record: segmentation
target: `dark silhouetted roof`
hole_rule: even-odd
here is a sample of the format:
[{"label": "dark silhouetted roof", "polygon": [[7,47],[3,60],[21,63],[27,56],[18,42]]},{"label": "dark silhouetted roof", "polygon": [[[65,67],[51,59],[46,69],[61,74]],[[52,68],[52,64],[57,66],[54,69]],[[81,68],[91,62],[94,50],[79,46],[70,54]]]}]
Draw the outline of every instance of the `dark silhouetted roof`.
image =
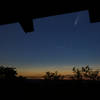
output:
[{"label": "dark silhouetted roof", "polygon": [[26,32],[30,32],[34,31],[33,20],[33,19],[45,17],[57,15],[62,14],[75,12],[80,11],[87,10],[89,11],[90,21],[91,22],[99,22],[100,20],[99,7],[91,7],[91,8],[87,6],[80,6],[74,7],[68,6],[68,4],[65,5],[67,6],[58,6],[54,7],[52,6],[48,6],[44,7],[40,6],[39,9],[35,7],[36,8],[32,7],[27,7],[22,9],[24,10],[20,9],[19,10],[17,9],[15,10],[14,8],[10,9],[8,8],[4,11],[0,12],[0,25],[14,23],[19,22],[22,27],[24,31],[24,32],[28,33]]}]

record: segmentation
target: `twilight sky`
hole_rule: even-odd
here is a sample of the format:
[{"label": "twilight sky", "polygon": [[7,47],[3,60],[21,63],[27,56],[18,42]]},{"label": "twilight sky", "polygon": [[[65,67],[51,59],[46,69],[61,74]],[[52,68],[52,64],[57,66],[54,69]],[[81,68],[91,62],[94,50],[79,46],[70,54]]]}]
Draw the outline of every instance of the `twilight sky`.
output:
[{"label": "twilight sky", "polygon": [[52,70],[59,70],[63,72],[66,70],[67,71],[71,70],[74,65],[77,66],[83,66],[88,64],[91,66],[95,67],[99,67],[100,63],[100,23],[96,23],[92,24],[89,21],[88,11],[81,11],[83,12],[79,12],[68,14],[60,15],[49,17],[37,19],[34,20],[34,23],[35,31],[31,33],[25,34],[22,29],[18,23],[0,26],[0,64],[14,66],[19,70],[21,74],[26,73],[27,73],[27,75],[34,73],[38,73],[47,71]]}]

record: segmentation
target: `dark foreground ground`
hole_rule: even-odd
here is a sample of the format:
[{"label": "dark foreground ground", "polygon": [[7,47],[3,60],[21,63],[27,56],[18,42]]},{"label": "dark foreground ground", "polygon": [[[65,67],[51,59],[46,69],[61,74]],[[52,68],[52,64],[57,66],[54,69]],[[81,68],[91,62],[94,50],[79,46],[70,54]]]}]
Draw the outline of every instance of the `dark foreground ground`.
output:
[{"label": "dark foreground ground", "polygon": [[[70,97],[71,98],[73,97],[77,99],[79,98],[81,100],[83,98],[85,99],[87,96],[90,97],[94,96],[96,93],[96,97],[100,95],[99,90],[100,92],[100,81],[77,81],[71,80],[55,81],[38,80],[33,80],[28,79],[24,80],[17,80],[13,81],[7,80],[9,81],[5,80],[0,80],[0,96],[3,96],[3,98],[7,97],[9,98],[10,96],[10,98],[14,96],[15,98],[12,100],[16,100],[14,99],[17,98],[23,97],[34,98],[39,98],[43,99],[44,97],[48,100],[49,99],[53,97],[51,96],[56,96],[56,98],[61,98],[66,97],[66,98]],[[33,99],[29,99],[27,100],[31,100]],[[2,99],[0,99],[0,100],[4,100]]]}]

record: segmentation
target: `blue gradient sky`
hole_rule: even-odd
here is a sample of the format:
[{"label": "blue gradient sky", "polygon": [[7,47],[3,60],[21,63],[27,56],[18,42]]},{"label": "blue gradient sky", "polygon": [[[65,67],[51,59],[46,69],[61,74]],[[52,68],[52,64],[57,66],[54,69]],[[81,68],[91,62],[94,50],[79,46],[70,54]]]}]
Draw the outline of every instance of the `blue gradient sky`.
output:
[{"label": "blue gradient sky", "polygon": [[47,70],[54,68],[63,70],[66,66],[66,70],[71,69],[74,65],[78,65],[82,66],[88,64],[91,66],[97,67],[98,66],[99,68],[100,62],[100,23],[96,23],[92,24],[89,21],[88,11],[81,11],[83,12],[78,12],[69,14],[59,15],[50,17],[42,18],[34,20],[34,23],[35,31],[31,33],[27,34],[25,34],[18,23],[0,26],[0,64],[11,65],[12,65],[19,69],[28,70],[32,71],[32,68],[35,72],[41,71],[39,72]]}]

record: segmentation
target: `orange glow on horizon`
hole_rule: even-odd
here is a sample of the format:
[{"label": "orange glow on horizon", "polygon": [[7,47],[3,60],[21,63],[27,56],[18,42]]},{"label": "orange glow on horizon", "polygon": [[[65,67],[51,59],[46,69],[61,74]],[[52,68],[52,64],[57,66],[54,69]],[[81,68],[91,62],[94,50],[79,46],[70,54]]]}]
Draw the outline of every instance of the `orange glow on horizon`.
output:
[{"label": "orange glow on horizon", "polygon": [[58,74],[63,75],[72,75],[72,70],[67,70],[61,69],[55,70],[57,69],[53,70],[55,69],[51,70],[48,70],[44,69],[46,70],[42,69],[43,70],[39,69],[31,70],[33,69],[28,69],[20,70],[19,68],[18,72],[18,76],[23,76],[29,78],[40,78],[44,76],[46,71],[47,73],[48,71],[53,72],[58,71]]},{"label": "orange glow on horizon", "polygon": [[[44,67],[40,66],[42,67],[36,66],[38,67],[34,66],[32,67],[25,67],[19,68],[17,69],[18,75],[19,76],[29,77],[33,78],[31,77],[36,78],[40,78],[45,75],[45,72],[49,72],[47,71],[52,72],[58,71],[58,74],[63,75],[72,75],[73,73],[72,68],[74,67],[72,66],[60,66],[62,67],[56,66],[50,66]],[[90,68],[96,69],[100,68],[98,67],[92,67]]]}]

